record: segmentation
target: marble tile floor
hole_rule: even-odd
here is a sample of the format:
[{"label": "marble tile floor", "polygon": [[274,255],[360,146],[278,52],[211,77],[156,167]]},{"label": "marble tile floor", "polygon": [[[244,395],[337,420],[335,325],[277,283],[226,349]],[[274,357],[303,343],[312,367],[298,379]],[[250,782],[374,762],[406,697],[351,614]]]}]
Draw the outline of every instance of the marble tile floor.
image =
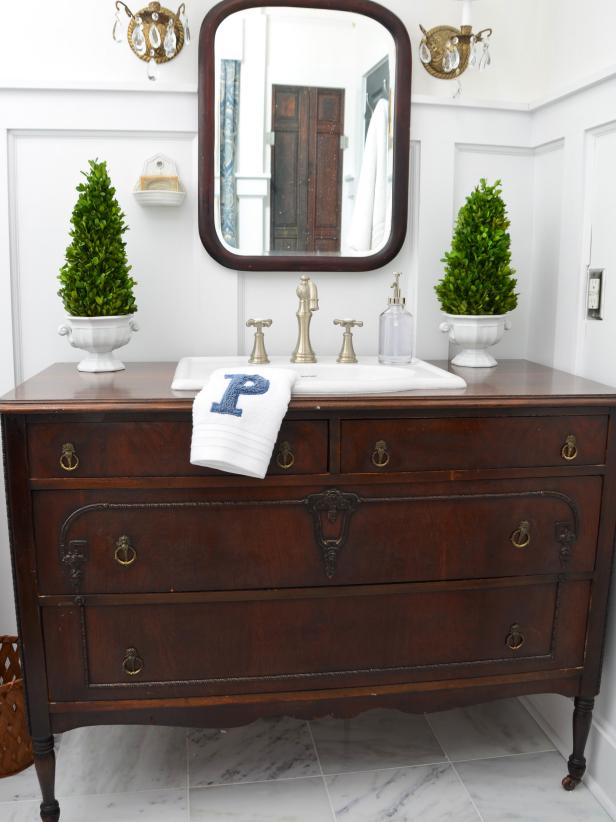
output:
[{"label": "marble tile floor", "polygon": [[[507,700],[424,716],[376,709],[351,720],[325,719],[308,723],[287,718],[262,722],[226,731],[128,726],[79,729],[65,734],[58,746],[57,790],[64,822],[304,822],[599,822],[611,819],[583,784],[570,794],[561,790],[560,781],[566,770],[564,761],[518,700]],[[0,780],[0,822],[38,822],[38,789],[33,767],[19,775]]]}]

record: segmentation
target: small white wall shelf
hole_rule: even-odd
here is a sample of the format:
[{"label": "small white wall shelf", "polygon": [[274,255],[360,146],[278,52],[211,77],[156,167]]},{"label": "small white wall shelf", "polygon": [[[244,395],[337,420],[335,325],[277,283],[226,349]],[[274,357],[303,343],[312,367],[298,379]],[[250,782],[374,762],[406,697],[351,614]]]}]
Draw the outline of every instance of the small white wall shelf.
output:
[{"label": "small white wall shelf", "polygon": [[162,154],[157,154],[147,160],[144,164],[142,174],[135,186],[133,192],[136,199],[143,207],[179,207],[184,201],[186,194],[178,175],[176,163],[170,158]]}]

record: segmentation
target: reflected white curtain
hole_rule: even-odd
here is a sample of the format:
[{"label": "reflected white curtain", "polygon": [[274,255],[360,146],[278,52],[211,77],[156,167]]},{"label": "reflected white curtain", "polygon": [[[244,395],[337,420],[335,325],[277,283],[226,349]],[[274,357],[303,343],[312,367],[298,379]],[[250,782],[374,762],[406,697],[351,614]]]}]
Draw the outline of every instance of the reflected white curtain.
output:
[{"label": "reflected white curtain", "polygon": [[220,120],[220,211],[222,236],[226,243],[233,248],[238,248],[238,204],[236,178],[237,151],[240,97],[240,61],[223,59],[221,63]]},{"label": "reflected white curtain", "polygon": [[388,238],[389,197],[388,174],[388,139],[389,105],[385,99],[380,99],[375,108],[368,130],[351,224],[347,240],[349,247],[356,252],[374,251],[381,247]]}]

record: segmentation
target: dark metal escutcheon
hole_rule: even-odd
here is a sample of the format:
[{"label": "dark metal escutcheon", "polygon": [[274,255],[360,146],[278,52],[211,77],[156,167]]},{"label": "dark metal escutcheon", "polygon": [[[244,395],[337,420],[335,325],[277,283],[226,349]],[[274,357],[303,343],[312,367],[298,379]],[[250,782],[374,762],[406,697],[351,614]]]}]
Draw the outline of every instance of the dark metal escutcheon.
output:
[{"label": "dark metal escutcheon", "polygon": [[512,650],[519,650],[523,645],[525,641],[525,636],[521,633],[520,624],[515,623],[510,626],[510,632],[506,638],[506,645]]},{"label": "dark metal escutcheon", "polygon": [[280,445],[276,458],[276,463],[282,470],[289,470],[295,463],[295,457],[288,441],[283,441]]},{"label": "dark metal escutcheon", "polygon": [[133,647],[126,649],[125,656],[122,665],[124,672],[129,676],[136,676],[142,672],[144,665],[143,659],[139,656],[136,648]]},{"label": "dark metal escutcheon", "polygon": [[378,468],[384,468],[390,463],[390,456],[386,442],[382,440],[376,442],[371,458],[373,465]]},{"label": "dark metal escutcheon", "polygon": [[76,452],[74,444],[69,442],[62,445],[62,449],[59,462],[62,469],[68,472],[76,470],[79,465],[79,458]]},{"label": "dark metal escutcheon", "polygon": [[127,567],[132,565],[136,561],[137,553],[131,544],[128,536],[122,534],[117,541],[114,556],[115,560],[119,565]]}]

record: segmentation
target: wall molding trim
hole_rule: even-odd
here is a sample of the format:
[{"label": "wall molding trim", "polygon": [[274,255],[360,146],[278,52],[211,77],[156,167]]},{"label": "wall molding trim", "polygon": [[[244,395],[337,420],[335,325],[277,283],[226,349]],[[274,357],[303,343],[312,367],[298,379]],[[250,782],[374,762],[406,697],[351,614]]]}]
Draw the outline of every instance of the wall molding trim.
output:
[{"label": "wall molding trim", "polygon": [[9,242],[9,277],[10,285],[12,325],[11,329],[13,352],[13,372],[14,384],[18,385],[23,380],[21,298],[20,254],[19,249],[17,178],[16,157],[16,134],[8,129],[6,135],[7,179]]},{"label": "wall molding trim", "polygon": [[[610,65],[604,69],[562,88],[556,92],[545,97],[527,101],[481,99],[475,98],[435,96],[418,94],[411,95],[411,105],[422,106],[432,106],[449,108],[476,109],[533,113],[616,78],[616,65]],[[166,86],[159,83],[154,87],[140,83],[74,83],[63,85],[23,84],[0,85],[0,96],[5,93],[11,94],[44,92],[66,94],[72,94],[82,92],[124,94],[140,94],[153,95],[158,94],[197,95],[198,91],[197,83],[184,83]]]}]

